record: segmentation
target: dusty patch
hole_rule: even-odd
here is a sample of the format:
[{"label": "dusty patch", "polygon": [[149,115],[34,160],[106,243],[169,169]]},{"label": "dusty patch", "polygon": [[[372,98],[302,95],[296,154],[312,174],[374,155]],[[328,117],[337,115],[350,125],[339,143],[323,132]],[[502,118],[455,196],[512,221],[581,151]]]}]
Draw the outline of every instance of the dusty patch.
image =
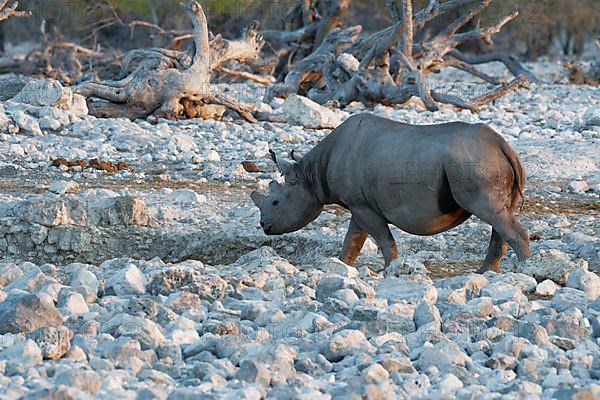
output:
[{"label": "dusty patch", "polygon": [[596,215],[600,214],[600,203],[596,200],[590,200],[582,199],[573,195],[562,194],[560,199],[552,200],[539,196],[527,198],[523,209],[521,213],[530,213],[539,215],[552,214],[585,214]]},{"label": "dusty patch", "polygon": [[427,270],[428,277],[434,280],[443,279],[466,274],[477,271],[483,262],[483,258],[480,263],[466,261],[464,262],[438,262],[427,260],[423,262]]}]

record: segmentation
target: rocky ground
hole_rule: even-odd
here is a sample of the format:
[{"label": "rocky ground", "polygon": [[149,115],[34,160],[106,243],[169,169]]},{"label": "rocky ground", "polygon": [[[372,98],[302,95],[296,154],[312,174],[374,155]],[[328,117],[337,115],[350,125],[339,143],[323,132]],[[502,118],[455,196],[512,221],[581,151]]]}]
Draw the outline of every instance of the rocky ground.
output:
[{"label": "rocky ground", "polygon": [[[26,92],[15,100],[0,102],[0,272],[0,398],[63,399],[98,398],[179,399],[214,398],[465,398],[593,398],[600,395],[600,204],[600,92],[597,88],[548,83],[507,96],[477,113],[444,109],[431,114],[415,102],[401,108],[352,106],[343,111],[327,111],[305,103],[261,105],[280,109],[290,123],[247,123],[228,116],[222,121],[131,121],[89,117],[78,100],[48,106],[48,94],[34,99]],[[423,124],[450,121],[485,122],[496,128],[522,156],[528,175],[527,199],[519,219],[531,230],[533,258],[518,266],[511,250],[503,260],[504,274],[474,275],[485,254],[491,228],[474,218],[452,231],[431,237],[416,237],[394,229],[401,258],[385,276],[376,246],[369,239],[354,270],[336,259],[350,216],[342,209],[330,206],[311,226],[282,237],[265,237],[258,225],[259,214],[247,195],[256,188],[264,190],[276,173],[267,156],[268,150],[306,152],[330,131],[308,127],[332,125],[354,113],[366,111],[407,122]],[[486,87],[459,73],[447,73],[435,83],[446,90],[477,93]],[[530,65],[542,79],[552,83],[560,71],[552,62]],[[239,86],[240,97],[259,99],[262,92],[253,86]]]}]

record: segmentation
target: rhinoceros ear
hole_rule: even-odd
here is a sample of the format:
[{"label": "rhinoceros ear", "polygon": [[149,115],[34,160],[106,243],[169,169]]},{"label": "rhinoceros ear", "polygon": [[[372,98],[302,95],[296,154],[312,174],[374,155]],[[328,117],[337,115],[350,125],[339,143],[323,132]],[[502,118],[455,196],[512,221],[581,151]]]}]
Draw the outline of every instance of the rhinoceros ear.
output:
[{"label": "rhinoceros ear", "polygon": [[286,175],[290,173],[293,169],[295,162],[290,161],[286,160],[281,157],[278,157],[271,149],[269,150],[272,160],[274,161],[282,175]]},{"label": "rhinoceros ear", "polygon": [[261,203],[262,203],[267,196],[263,195],[256,191],[253,191],[250,196],[255,205],[260,208]]}]

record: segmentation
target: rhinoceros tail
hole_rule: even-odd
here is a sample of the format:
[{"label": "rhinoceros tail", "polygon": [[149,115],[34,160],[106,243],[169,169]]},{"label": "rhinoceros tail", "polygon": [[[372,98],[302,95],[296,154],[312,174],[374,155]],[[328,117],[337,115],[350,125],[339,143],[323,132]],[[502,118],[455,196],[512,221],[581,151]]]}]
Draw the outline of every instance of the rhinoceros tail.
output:
[{"label": "rhinoceros tail", "polygon": [[517,192],[513,192],[513,204],[516,199],[517,195],[521,198],[521,203],[520,210],[522,210],[524,205],[524,188],[526,181],[526,175],[524,167],[522,162],[520,158],[516,152],[503,140],[501,147],[503,153],[509,162],[513,170],[515,178],[514,183],[514,188]]}]

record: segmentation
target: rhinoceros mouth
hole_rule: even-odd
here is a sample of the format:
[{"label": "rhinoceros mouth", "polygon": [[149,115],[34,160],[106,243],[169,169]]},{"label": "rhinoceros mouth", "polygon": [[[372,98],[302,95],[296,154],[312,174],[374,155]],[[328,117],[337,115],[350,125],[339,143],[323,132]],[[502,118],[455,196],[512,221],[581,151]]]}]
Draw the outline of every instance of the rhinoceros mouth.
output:
[{"label": "rhinoceros mouth", "polygon": [[262,227],[264,232],[266,236],[274,236],[281,235],[295,231],[293,230],[281,230],[273,228],[271,225],[270,225]]},{"label": "rhinoceros mouth", "polygon": [[272,235],[272,226],[271,224],[267,224],[262,221],[261,220],[260,225],[266,235]]},{"label": "rhinoceros mouth", "polygon": [[273,232],[273,229],[271,225],[269,224],[265,224],[261,223],[261,225],[265,234],[268,235],[274,235],[277,234]]}]

